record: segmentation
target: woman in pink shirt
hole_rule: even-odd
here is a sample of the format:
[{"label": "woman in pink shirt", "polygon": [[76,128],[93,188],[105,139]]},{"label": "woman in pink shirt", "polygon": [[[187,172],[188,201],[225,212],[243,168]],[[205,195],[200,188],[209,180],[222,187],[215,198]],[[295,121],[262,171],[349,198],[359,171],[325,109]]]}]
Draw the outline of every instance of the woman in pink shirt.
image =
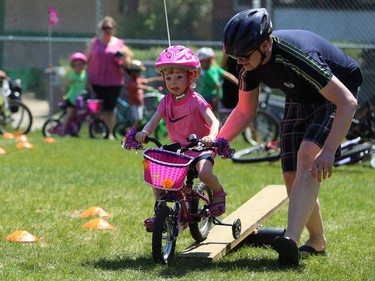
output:
[{"label": "woman in pink shirt", "polygon": [[112,17],[107,16],[99,23],[100,35],[93,38],[87,50],[88,66],[88,78],[94,92],[95,98],[103,100],[103,105],[102,112],[104,120],[112,132],[115,121],[114,108],[118,97],[124,84],[124,72],[123,67],[130,62],[132,54],[130,50],[125,45],[123,41],[113,35],[115,30],[116,24]]},{"label": "woman in pink shirt", "polygon": [[[195,92],[191,87],[194,80],[200,76],[200,63],[198,58],[193,51],[188,48],[180,46],[172,46],[162,51],[155,65],[156,71],[162,74],[166,87],[169,92],[160,102],[156,111],[151,119],[145,126],[142,131],[136,134],[137,141],[144,142],[146,137],[154,131],[162,118],[165,120],[169,136],[172,142],[178,142],[184,145],[188,144],[186,138],[191,134],[195,134],[203,141],[206,146],[211,146],[216,139],[219,129],[219,122],[216,118],[210,106],[201,95]],[[225,202],[226,193],[220,184],[218,179],[213,173],[213,154],[207,151],[202,153],[190,151],[186,153],[196,158],[195,161],[199,179],[209,186],[213,193],[213,199],[210,208],[211,215],[216,217],[222,215],[225,211],[226,207]],[[154,218],[149,218],[144,221],[147,230],[152,231]],[[159,194],[154,192],[155,197],[158,198]]]}]

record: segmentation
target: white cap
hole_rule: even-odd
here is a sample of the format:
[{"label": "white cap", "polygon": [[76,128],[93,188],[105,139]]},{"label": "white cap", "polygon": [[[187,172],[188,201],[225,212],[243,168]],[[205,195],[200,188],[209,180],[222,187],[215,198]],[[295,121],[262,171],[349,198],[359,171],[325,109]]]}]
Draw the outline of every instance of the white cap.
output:
[{"label": "white cap", "polygon": [[199,49],[198,49],[196,53],[197,57],[198,55],[199,60],[201,60],[211,58],[215,56],[215,54],[212,48],[204,47]]}]

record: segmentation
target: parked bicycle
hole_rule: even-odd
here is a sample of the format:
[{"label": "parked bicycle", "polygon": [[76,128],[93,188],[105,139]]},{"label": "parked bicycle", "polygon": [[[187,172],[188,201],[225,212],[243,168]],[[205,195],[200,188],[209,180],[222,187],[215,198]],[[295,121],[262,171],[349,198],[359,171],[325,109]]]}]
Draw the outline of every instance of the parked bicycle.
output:
[{"label": "parked bicycle", "polygon": [[63,128],[63,124],[66,113],[66,104],[64,101],[59,103],[59,107],[61,110],[56,116],[47,119],[43,125],[42,132],[45,137],[50,137],[54,135],[59,136],[63,136],[67,135],[74,136],[78,136],[82,125],[84,121],[88,120],[88,129],[90,138],[96,138],[103,139],[108,138],[109,134],[109,128],[103,120],[99,118],[99,112],[101,111],[102,101],[97,99],[90,99],[86,97],[78,101],[77,106],[77,115],[74,121],[69,123],[64,133]]},{"label": "parked bicycle", "polygon": [[[254,118],[247,128],[241,133],[245,141],[253,145],[257,145],[258,144],[276,140],[279,136],[280,132],[280,122],[282,117],[284,105],[282,99],[272,93],[270,89],[266,87],[262,92],[260,96],[260,99],[256,116]],[[219,109],[220,123],[223,124],[233,109],[227,109],[223,108]]]},{"label": "parked bicycle", "polygon": [[[369,101],[364,104],[367,108],[365,116],[361,119],[353,119],[351,127],[347,135],[347,140],[341,144],[341,152],[336,156],[334,165],[337,166],[356,163],[362,160],[371,159],[370,164],[375,169],[375,113]],[[257,145],[237,151],[233,156],[232,161],[238,163],[253,163],[267,161],[277,161],[280,157],[280,148],[279,141],[276,140]]]},{"label": "parked bicycle", "polygon": [[21,101],[22,91],[22,84],[20,79],[13,80],[0,78],[0,133],[2,134],[6,133],[17,134],[27,134],[31,130],[33,119],[30,109]]},{"label": "parked bicycle", "polygon": [[[121,140],[125,138],[126,132],[130,130],[134,122],[134,119],[130,111],[130,105],[124,100],[118,97],[117,104],[115,111],[116,119],[116,123],[114,127],[114,135],[116,139]],[[156,109],[158,104],[164,95],[157,91],[144,94],[144,107],[143,118],[138,126],[137,130],[141,130],[148,121],[150,120]],[[167,131],[165,123],[162,119],[155,131],[155,137],[159,140],[161,140],[168,136]]]},{"label": "parked bicycle", "polygon": [[[195,151],[212,150],[216,148],[218,154],[224,158],[231,158],[234,152],[229,146],[228,142],[223,139],[217,139],[212,147],[204,147],[202,141],[197,139],[195,135],[190,135],[188,139],[189,143],[186,147],[182,147],[177,142],[169,145],[163,145],[155,138],[148,137],[146,141],[154,143],[160,148],[149,148],[143,151],[144,159],[143,163],[144,169],[144,179],[146,183],[153,187],[164,191],[159,200],[156,200],[154,208],[155,212],[154,228],[152,234],[152,255],[155,262],[165,264],[169,262],[173,259],[178,236],[185,228],[189,227],[191,236],[198,242],[202,242],[206,239],[213,224],[232,227],[232,234],[235,240],[240,236],[241,230],[241,221],[236,218],[232,224],[225,224],[215,217],[210,216],[210,202],[212,202],[212,191],[207,185],[200,183],[194,185],[193,181],[197,176],[197,172],[192,164],[194,158],[184,154],[187,150]],[[126,136],[126,141],[121,145],[126,149],[143,149],[142,145],[135,140],[136,129],[131,129]]]}]

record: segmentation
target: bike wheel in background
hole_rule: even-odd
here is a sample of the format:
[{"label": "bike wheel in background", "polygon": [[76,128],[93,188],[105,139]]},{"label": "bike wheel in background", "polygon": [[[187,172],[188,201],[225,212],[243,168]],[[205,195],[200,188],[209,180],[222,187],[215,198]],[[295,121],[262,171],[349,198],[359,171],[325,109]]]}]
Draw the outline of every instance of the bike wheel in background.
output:
[{"label": "bike wheel in background", "polygon": [[132,124],[127,121],[118,121],[115,125],[113,130],[113,134],[116,139],[119,140],[123,140],[127,132],[132,126]]},{"label": "bike wheel in background", "polygon": [[274,141],[262,144],[240,150],[234,153],[232,161],[238,163],[254,163],[266,161],[275,161],[280,159],[280,147],[278,141]]},{"label": "bike wheel in background", "polygon": [[365,142],[363,143],[359,143],[351,145],[342,149],[341,151],[341,155],[335,159],[334,166],[339,166],[349,164],[353,164],[358,162],[364,159],[371,158],[371,156],[374,152],[374,144],[370,142]]},{"label": "bike wheel in background", "polygon": [[144,96],[144,112],[143,112],[145,121],[146,120],[149,121],[156,110],[158,104],[164,95],[163,95],[158,92],[152,92],[148,93],[145,93]]},{"label": "bike wheel in background", "polygon": [[9,107],[11,112],[10,116],[1,120],[0,126],[3,133],[22,134],[26,134],[30,131],[32,124],[33,118],[31,112],[27,106],[21,102],[17,100],[9,100]]},{"label": "bike wheel in background", "polygon": [[166,126],[165,121],[162,119],[157,127],[155,131],[155,135],[156,139],[161,140],[162,140],[168,137],[168,134]]},{"label": "bike wheel in background", "polygon": [[44,137],[50,137],[59,133],[60,131],[61,133],[62,126],[62,122],[58,119],[47,119],[43,125],[42,129],[42,133]]},{"label": "bike wheel in background", "polygon": [[96,119],[89,123],[89,134],[90,138],[99,139],[104,139],[108,138],[109,134],[109,129],[105,122],[99,119]]},{"label": "bike wheel in background", "polygon": [[245,140],[252,145],[256,145],[261,143],[265,143],[276,140],[279,136],[280,130],[280,125],[278,119],[271,113],[262,109],[258,109],[257,113],[253,120],[247,128],[242,134]]},{"label": "bike wheel in background", "polygon": [[158,263],[166,264],[173,259],[174,256],[176,243],[174,222],[172,220],[172,214],[173,212],[171,208],[167,206],[163,206],[156,214],[154,224],[154,228],[152,236],[152,253],[154,261]]}]

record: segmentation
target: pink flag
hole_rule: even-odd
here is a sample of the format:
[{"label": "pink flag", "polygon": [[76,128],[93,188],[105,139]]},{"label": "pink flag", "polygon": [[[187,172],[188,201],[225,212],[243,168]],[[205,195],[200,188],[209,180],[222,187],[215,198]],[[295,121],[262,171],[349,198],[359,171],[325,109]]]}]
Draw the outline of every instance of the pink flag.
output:
[{"label": "pink flag", "polygon": [[59,20],[59,16],[55,9],[53,7],[49,7],[48,13],[49,17],[49,25],[55,25],[57,24]]}]

